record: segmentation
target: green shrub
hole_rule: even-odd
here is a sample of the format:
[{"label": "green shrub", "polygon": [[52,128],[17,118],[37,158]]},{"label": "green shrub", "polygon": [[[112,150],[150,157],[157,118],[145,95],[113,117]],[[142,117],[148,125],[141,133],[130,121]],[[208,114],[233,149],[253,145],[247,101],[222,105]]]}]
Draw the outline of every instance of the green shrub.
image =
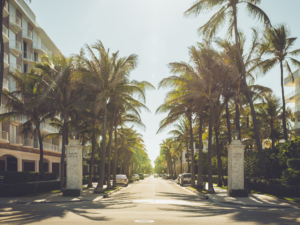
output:
[{"label": "green shrub", "polygon": [[300,170],[294,170],[291,168],[286,169],[283,173],[282,180],[283,178],[284,183],[288,184],[289,185],[300,185]]},{"label": "green shrub", "polygon": [[[31,182],[42,181],[41,173],[37,172],[24,172],[10,171],[6,171],[4,174],[4,184],[8,184],[21,183]],[[57,180],[58,176],[56,173],[45,173],[46,181],[55,180]]]},{"label": "green shrub", "polygon": [[[212,178],[212,182],[214,183],[218,183],[218,175],[213,175]],[[204,175],[202,176],[203,178],[203,182],[208,182],[208,175]],[[228,178],[229,177],[225,176],[224,177],[225,186],[229,185],[228,184]]]},{"label": "green shrub", "polygon": [[229,196],[234,197],[248,197],[248,192],[246,190],[242,189],[237,189],[239,190],[230,190],[229,192]]},{"label": "green shrub", "polygon": [[19,183],[9,184],[1,184],[0,187],[0,197],[16,197],[24,195],[29,194],[44,192],[60,189],[60,181],[40,181],[36,182]]},{"label": "green shrub", "polygon": [[288,167],[289,167],[294,170],[300,170],[300,158],[296,158],[292,159],[288,159],[287,162]]},{"label": "green shrub", "polygon": [[68,197],[77,197],[81,195],[81,190],[79,189],[67,189],[63,190],[63,196]]}]

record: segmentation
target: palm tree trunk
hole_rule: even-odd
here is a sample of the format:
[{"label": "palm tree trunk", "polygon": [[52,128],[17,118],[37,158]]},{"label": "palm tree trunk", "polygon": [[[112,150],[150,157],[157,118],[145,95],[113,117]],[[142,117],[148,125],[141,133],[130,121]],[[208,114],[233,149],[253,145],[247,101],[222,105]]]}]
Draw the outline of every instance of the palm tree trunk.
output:
[{"label": "palm tree trunk", "polygon": [[228,142],[230,145],[231,141],[231,130],[230,115],[228,105],[228,101],[226,104],[226,116],[227,124],[228,138]]},{"label": "palm tree trunk", "polygon": [[[0,70],[0,85],[2,91],[3,84],[4,70],[4,47],[3,36],[1,35],[0,39]],[[1,20],[1,24],[3,23],[3,11],[5,4],[5,0],[2,0],[2,5],[0,15]],[[0,93],[0,104],[2,104],[2,92],[1,90]],[[2,35],[3,28],[1,25],[0,29]]]},{"label": "palm tree trunk", "polygon": [[271,125],[271,132],[272,146],[272,150],[274,150],[275,145],[274,132],[274,126],[272,122]]},{"label": "palm tree trunk", "polygon": [[92,177],[94,166],[95,150],[96,143],[95,130],[95,124],[93,124],[92,142],[92,146],[91,159],[89,167],[89,175],[88,186],[86,187],[90,188],[88,187],[93,187],[92,181]]},{"label": "palm tree trunk", "polygon": [[38,124],[36,128],[37,132],[39,141],[40,154],[39,167],[39,172],[41,173],[41,177],[44,182],[46,179],[44,171],[43,154],[43,140],[39,126]]},{"label": "palm tree trunk", "polygon": [[65,178],[64,176],[65,170],[64,172],[65,167],[64,169],[65,159],[65,148],[67,136],[67,121],[68,115],[64,115],[63,129],[62,138],[62,150],[60,168],[60,176],[61,186],[61,190],[63,190],[65,182]]},{"label": "palm tree trunk", "polygon": [[218,129],[215,129],[216,145],[217,149],[217,153],[218,169],[218,182],[217,186],[221,187],[226,184],[224,184],[223,174],[222,164],[221,157],[219,141],[218,135],[219,135]]},{"label": "palm tree trunk", "polygon": [[214,190],[212,180],[212,134],[213,116],[213,110],[214,104],[211,99],[210,105],[210,109],[209,124],[209,132],[208,149],[208,192],[210,193],[214,193]]},{"label": "palm tree trunk", "polygon": [[241,140],[241,133],[240,122],[240,118],[239,103],[239,97],[237,97],[235,104],[236,118],[236,122],[235,120],[236,124],[236,130],[240,131],[239,132],[239,140]]},{"label": "palm tree trunk", "polygon": [[190,173],[190,167],[189,163],[190,161],[189,160],[190,156],[189,158],[188,144],[188,140],[186,144],[187,148],[187,153],[188,159],[187,157],[188,162],[187,160],[188,164],[188,168],[187,172]]},{"label": "palm tree trunk", "polygon": [[107,176],[107,188],[111,188],[111,181],[110,183],[111,177],[111,151],[112,137],[113,129],[114,119],[116,108],[114,105],[113,115],[112,116],[112,120],[110,126],[109,135],[108,152],[107,156],[108,158]]},{"label": "palm tree trunk", "polygon": [[194,158],[194,152],[193,137],[192,120],[191,113],[188,117],[189,123],[190,138],[191,152],[192,159],[191,162],[191,186],[194,187],[195,187],[195,174],[194,163],[195,165]]},{"label": "palm tree trunk", "polygon": [[286,114],[285,101],[284,90],[283,75],[283,68],[282,61],[280,61],[281,75],[281,88],[282,94],[283,110],[283,125],[284,137],[287,142],[288,139],[286,124]]},{"label": "palm tree trunk", "polygon": [[103,188],[105,168],[106,154],[106,141],[107,123],[107,106],[106,103],[104,107],[103,123],[103,127],[102,144],[101,158],[100,167],[98,184],[95,190],[93,191],[96,193],[102,193],[104,192]]},{"label": "palm tree trunk", "polygon": [[203,189],[203,185],[202,168],[202,135],[203,119],[203,112],[200,112],[199,117],[199,147],[198,164],[198,170],[197,187],[199,189]]},{"label": "palm tree trunk", "polygon": [[234,22],[234,27],[236,46],[238,55],[241,68],[242,78],[243,83],[245,87],[246,93],[247,98],[250,105],[253,122],[254,130],[255,134],[255,138],[259,154],[260,160],[262,167],[262,169],[265,179],[268,179],[269,177],[267,172],[266,167],[264,156],[262,151],[262,147],[260,141],[260,134],[256,117],[256,113],[254,107],[253,101],[250,92],[246,79],[246,72],[240,49],[239,39],[237,23],[237,18],[236,5],[232,5],[233,10]]},{"label": "palm tree trunk", "polygon": [[116,187],[117,186],[116,182],[116,178],[117,162],[117,125],[115,122],[114,133],[114,143],[115,141],[114,148],[114,152],[113,167],[113,187]]},{"label": "palm tree trunk", "polygon": [[180,169],[181,171],[181,175],[183,173],[182,170],[182,157],[183,155],[181,150],[181,161],[180,159],[181,163],[181,167]]}]

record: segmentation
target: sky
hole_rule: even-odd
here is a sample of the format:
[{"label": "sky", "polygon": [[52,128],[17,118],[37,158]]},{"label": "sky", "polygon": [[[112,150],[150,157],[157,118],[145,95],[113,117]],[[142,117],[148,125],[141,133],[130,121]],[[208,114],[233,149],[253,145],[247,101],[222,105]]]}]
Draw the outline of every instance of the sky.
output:
[{"label": "sky", "polygon": [[[196,30],[211,18],[212,13],[202,14],[195,18],[185,18],[182,13],[189,8],[195,0],[71,0],[47,0],[32,0],[29,6],[36,15],[37,21],[65,56],[79,53],[80,49],[86,44],[93,45],[98,39],[112,52],[120,51],[120,56],[127,56],[131,54],[137,54],[139,58],[138,68],[132,72],[131,78],[139,81],[146,80],[156,87],[162,79],[171,75],[167,66],[169,62],[189,61],[188,47],[195,45],[202,40]],[[159,145],[168,135],[168,131],[172,129],[172,126],[160,133],[156,134],[159,127],[159,123],[167,114],[155,114],[156,110],[163,102],[168,89],[160,89],[147,92],[146,104],[152,113],[142,112],[141,116],[146,127],[145,131],[136,128],[143,136],[152,164],[159,154]],[[300,37],[299,17],[300,0],[263,0],[260,6],[268,15],[273,25],[284,23],[290,27],[292,37]],[[277,96],[281,98],[280,79],[280,69],[278,65],[266,75],[258,78],[256,83],[271,88]],[[238,16],[238,27],[246,34],[248,46],[252,36],[251,27],[261,27],[261,23],[249,16],[241,5]],[[219,37],[225,37],[226,28],[219,30]],[[289,87],[285,89],[285,94],[292,92],[295,88]],[[300,40],[297,40],[294,49],[300,48]]]}]

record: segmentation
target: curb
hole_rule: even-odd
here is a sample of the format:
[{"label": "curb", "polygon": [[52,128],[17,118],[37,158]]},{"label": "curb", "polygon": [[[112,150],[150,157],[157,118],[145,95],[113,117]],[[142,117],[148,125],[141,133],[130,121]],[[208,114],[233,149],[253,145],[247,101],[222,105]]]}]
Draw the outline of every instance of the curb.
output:
[{"label": "curb", "polygon": [[205,197],[206,200],[210,199],[209,196],[208,196],[204,194],[194,190],[188,187],[185,187],[186,189],[198,195],[200,195],[204,197]]},{"label": "curb", "polygon": [[121,187],[117,189],[108,193],[103,195],[103,198],[107,198],[111,195],[120,190],[124,188],[122,187]]}]

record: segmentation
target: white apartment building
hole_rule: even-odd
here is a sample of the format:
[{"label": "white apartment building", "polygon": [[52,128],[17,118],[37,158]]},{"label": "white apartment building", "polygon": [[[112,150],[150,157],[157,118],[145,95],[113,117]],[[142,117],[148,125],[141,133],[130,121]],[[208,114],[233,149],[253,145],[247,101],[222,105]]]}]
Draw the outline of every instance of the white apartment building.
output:
[{"label": "white apartment building", "polygon": [[294,81],[294,83],[291,77],[286,77],[284,80],[284,85],[287,87],[294,87],[294,91],[293,91],[285,96],[285,102],[288,103],[295,103],[295,107],[292,110],[295,116],[295,124],[291,131],[292,131],[298,136],[300,136],[300,70],[298,69],[293,73]]},{"label": "white apartment building", "polygon": [[[2,35],[4,40],[4,73],[3,88],[12,91],[16,90],[15,84],[9,76],[7,72],[17,70],[26,73],[33,66],[33,62],[41,61],[42,54],[58,54],[60,51],[46,33],[39,25],[36,20],[36,16],[29,7],[24,0],[6,0],[3,12],[3,31]],[[26,121],[22,118],[16,118],[13,120],[3,122],[0,126],[0,173],[4,171],[39,171],[39,144],[38,139],[34,134],[24,137],[20,131],[20,125]],[[61,147],[62,145],[61,138],[50,138],[44,140],[43,146],[44,148],[44,170],[47,172],[59,172],[60,165]],[[46,123],[41,126],[42,134],[53,133],[57,133],[58,130]],[[5,106],[5,101],[0,109],[0,113],[6,112]]]}]

